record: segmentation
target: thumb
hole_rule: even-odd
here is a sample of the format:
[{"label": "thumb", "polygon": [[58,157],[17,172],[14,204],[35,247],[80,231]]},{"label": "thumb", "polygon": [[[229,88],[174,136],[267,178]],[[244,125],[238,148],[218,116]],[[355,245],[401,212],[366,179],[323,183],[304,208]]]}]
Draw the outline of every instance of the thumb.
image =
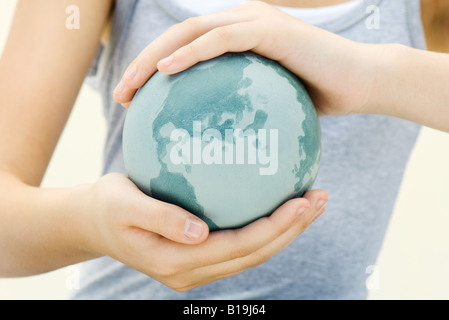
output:
[{"label": "thumb", "polygon": [[178,206],[163,202],[146,196],[145,210],[136,210],[136,216],[134,220],[135,226],[151,232],[156,233],[166,238],[180,243],[191,244],[197,244],[202,242],[208,237],[209,231],[207,224],[201,219],[189,212]]}]

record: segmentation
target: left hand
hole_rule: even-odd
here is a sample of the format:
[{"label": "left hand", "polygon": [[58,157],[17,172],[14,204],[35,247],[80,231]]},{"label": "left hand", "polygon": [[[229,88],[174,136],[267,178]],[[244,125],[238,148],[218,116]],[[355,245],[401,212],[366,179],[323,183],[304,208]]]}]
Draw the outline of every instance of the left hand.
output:
[{"label": "left hand", "polygon": [[250,0],[248,3],[230,10],[188,19],[170,28],[146,47],[128,67],[121,81],[114,92],[114,99],[125,107],[129,106],[136,91],[158,70],[165,73],[172,74],[185,70],[198,62],[211,59],[227,52],[241,52],[250,50],[280,63],[303,80],[320,116],[325,115],[347,114],[361,111],[368,99],[375,74],[373,64],[368,58],[379,54],[378,50],[374,50],[370,45],[354,42],[303,22],[263,2]]}]

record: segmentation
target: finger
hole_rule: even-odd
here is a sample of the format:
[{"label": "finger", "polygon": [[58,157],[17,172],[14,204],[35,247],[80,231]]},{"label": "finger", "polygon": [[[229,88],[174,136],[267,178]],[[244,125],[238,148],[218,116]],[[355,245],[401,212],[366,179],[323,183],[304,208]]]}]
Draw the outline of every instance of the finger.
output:
[{"label": "finger", "polygon": [[329,196],[327,192],[323,190],[311,190],[307,192],[306,192],[303,197],[308,200],[311,204],[308,217],[310,220],[309,221],[309,225],[313,222],[321,215],[325,212],[327,204],[329,200]]},{"label": "finger", "polygon": [[270,216],[261,218],[250,224],[240,229],[219,231],[209,234],[208,240],[196,246],[187,249],[178,254],[179,261],[190,261],[188,267],[193,269],[202,266],[211,265],[245,256],[263,247],[290,228],[299,215],[303,213],[310,205],[307,199],[302,198],[288,201],[279,208]]},{"label": "finger", "polygon": [[[250,268],[256,267],[284,249],[295,239],[308,228],[325,209],[328,196],[326,192],[322,190],[309,191],[305,196],[310,200],[310,207],[301,216],[296,219],[290,227],[276,237],[273,241],[269,242],[264,246],[248,255],[243,255],[240,257],[213,265],[205,266],[192,271],[189,275],[191,281],[190,284],[192,288],[217,280],[231,276],[239,273]],[[286,214],[282,209],[282,215]],[[197,282],[193,281],[197,278]]]},{"label": "finger", "polygon": [[242,22],[215,28],[175,51],[172,55],[158,62],[157,66],[160,71],[169,74],[173,74],[184,70],[201,61],[208,60],[221,55],[227,52],[241,52],[255,49],[261,43],[261,31],[257,24],[252,22]]},{"label": "finger", "polygon": [[136,202],[136,208],[130,212],[130,224],[135,227],[158,234],[168,239],[179,243],[188,244],[196,244],[205,240],[208,236],[209,231],[206,223],[194,215],[178,206],[170,204],[148,197],[143,201]]},{"label": "finger", "polygon": [[185,45],[207,32],[217,27],[237,22],[245,17],[241,13],[237,13],[231,10],[188,19],[167,29],[162,35],[157,38],[145,48],[127,68],[119,83],[114,91],[113,96],[116,102],[120,103],[124,106],[131,101],[137,89],[141,87],[157,70],[156,65],[158,61],[172,53],[179,48]]}]

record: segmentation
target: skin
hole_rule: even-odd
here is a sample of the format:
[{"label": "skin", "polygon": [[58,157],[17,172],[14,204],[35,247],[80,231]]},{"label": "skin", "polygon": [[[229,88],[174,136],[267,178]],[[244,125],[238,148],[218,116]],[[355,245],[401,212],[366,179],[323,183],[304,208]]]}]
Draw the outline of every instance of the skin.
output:
[{"label": "skin", "polygon": [[[399,117],[441,130],[448,131],[449,125],[444,116],[449,113],[447,106],[449,97],[444,87],[448,77],[447,72],[448,60],[445,54],[418,50],[395,44],[386,44],[378,45],[358,43],[304,23],[262,2],[255,1],[228,11],[190,19],[171,28],[144,49],[140,55],[131,63],[114,92],[114,99],[127,108],[136,91],[157,70],[165,73],[172,74],[182,71],[200,61],[207,60],[229,51],[243,51],[250,50],[277,61],[303,79],[320,115],[342,115],[354,113],[367,113],[382,114]],[[433,0],[423,2],[423,19],[426,34],[438,34],[428,39],[428,46],[434,50],[443,51],[449,46],[449,19],[444,20],[449,10],[448,3]],[[424,114],[422,107],[427,106]],[[418,84],[415,79],[421,80]]]},{"label": "skin", "polygon": [[[94,55],[111,10],[111,0],[77,0],[83,16],[83,27],[75,32],[64,29],[65,8],[73,3],[68,0],[20,0],[0,64],[0,203],[0,276],[22,276],[41,273],[82,261],[106,255],[118,260],[178,291],[184,291],[259,265],[284,248],[311,225],[325,211],[328,194],[322,190],[309,191],[303,198],[288,201],[269,217],[260,219],[244,228],[209,233],[204,222],[179,207],[158,201],[145,195],[124,175],[113,173],[102,177],[95,183],[68,188],[44,189],[38,187]],[[448,64],[447,57],[441,54],[423,52],[394,45],[366,45],[358,44],[300,22],[261,2],[253,2],[230,11],[188,20],[170,28],[143,51],[129,67],[114,94],[115,99],[127,108],[136,90],[158,69],[168,73],[175,73],[185,69],[199,61],[209,59],[224,52],[251,50],[279,61],[305,80],[321,115],[346,114],[356,112],[379,112],[412,118],[447,130],[442,120],[447,113],[445,102],[449,100],[443,86],[449,76],[442,72]],[[421,105],[416,100],[433,109],[438,116],[420,114]],[[415,92],[412,98],[397,96],[395,92]],[[413,81],[413,76],[419,76],[427,85]],[[328,79],[319,76],[324,68],[328,71]],[[376,110],[374,105],[385,104],[385,110]],[[326,5],[338,3],[343,1],[326,1]],[[306,7],[316,1],[303,1]],[[404,101],[412,107],[403,110]],[[429,14],[429,25],[436,25]],[[410,79],[403,81],[404,71]],[[384,97],[382,101],[375,100],[378,95]],[[418,66],[411,71],[409,65]]]},{"label": "skin", "polygon": [[[0,99],[2,107],[0,113],[0,272],[2,277],[25,276],[45,272],[82,261],[106,255],[118,260],[178,291],[183,291],[239,272],[262,263],[284,248],[308,227],[325,210],[328,194],[321,190],[310,191],[302,198],[288,201],[269,217],[263,218],[241,229],[209,233],[206,224],[190,213],[176,206],[153,199],[144,194],[124,175],[113,173],[100,178],[96,183],[68,188],[42,189],[39,185],[59,137],[94,56],[111,8],[111,1],[78,0],[77,4],[83,16],[83,26],[74,33],[65,28],[65,9],[72,1],[22,0],[18,4],[8,40],[0,62]],[[27,72],[25,77],[16,75]]]}]

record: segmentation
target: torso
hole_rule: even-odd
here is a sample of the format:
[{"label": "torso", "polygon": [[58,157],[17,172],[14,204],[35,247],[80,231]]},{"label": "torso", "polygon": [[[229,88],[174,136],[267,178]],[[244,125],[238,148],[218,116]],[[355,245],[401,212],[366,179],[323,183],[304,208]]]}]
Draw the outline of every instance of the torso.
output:
[{"label": "torso", "polygon": [[[315,187],[328,191],[332,196],[325,215],[281,252],[265,263],[235,276],[220,280],[184,293],[176,293],[150,278],[112,259],[106,257],[84,262],[80,278],[80,287],[75,293],[75,298],[156,299],[312,299],[361,299],[366,297],[366,280],[375,264],[385,234],[409,155],[412,150],[420,129],[418,125],[398,118],[362,114],[343,117],[321,117],[322,139],[322,163]],[[111,93],[129,63],[152,41],[169,27],[198,13],[185,4],[191,1],[159,0],[119,0],[117,4],[111,35],[110,47],[103,51],[96,80],[101,93],[108,125],[105,147],[103,174],[110,172],[121,172],[126,175],[122,151],[122,135],[126,110],[112,100]],[[374,43],[397,43],[424,50],[425,44],[420,17],[420,0],[363,0],[362,4],[341,16],[321,24],[325,29],[355,41]],[[377,29],[367,29],[365,5],[377,3],[382,13],[382,27]],[[239,0],[201,0],[217,4],[225,2],[233,3]],[[326,3],[331,6],[339,3]]]},{"label": "torso", "polygon": [[[374,266],[381,246],[409,156],[420,130],[418,125],[398,118],[360,114],[343,117],[321,117],[322,139],[322,163],[315,187],[328,191],[332,198],[324,216],[280,253],[256,268],[252,268],[239,275],[221,280],[182,294],[173,292],[159,283],[109,258],[100,258],[84,263],[80,279],[80,289],[76,291],[76,298],[132,298],[171,299],[175,298],[204,299],[358,299],[366,297],[366,282],[370,268]],[[123,0],[117,2],[117,8],[111,35],[110,47],[105,50],[96,80],[100,89],[108,123],[103,173],[114,172],[126,173],[123,162],[122,145],[122,133],[126,110],[112,100],[111,92],[130,62],[152,41],[169,27],[197,14],[186,5],[177,5],[179,0]],[[344,15],[321,24],[325,29],[355,41],[363,41],[371,43],[398,43],[420,49],[426,49],[420,16],[420,0],[363,0],[363,4]],[[382,27],[378,29],[367,28],[365,4],[378,3],[382,14]],[[208,0],[218,4],[229,0]],[[339,3],[326,3],[331,6]]]}]

